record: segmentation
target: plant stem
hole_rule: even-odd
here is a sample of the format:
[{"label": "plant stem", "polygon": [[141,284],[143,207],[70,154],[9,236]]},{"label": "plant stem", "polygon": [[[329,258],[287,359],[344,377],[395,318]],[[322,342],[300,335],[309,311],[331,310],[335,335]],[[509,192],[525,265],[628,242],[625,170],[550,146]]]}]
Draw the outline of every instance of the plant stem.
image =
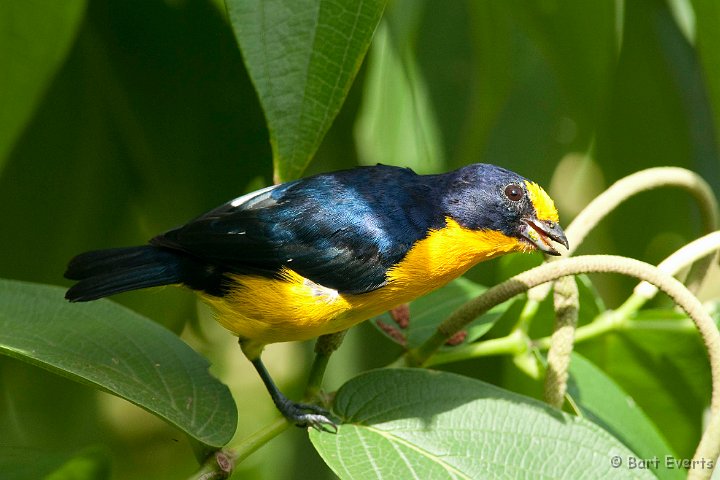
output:
[{"label": "plant stem", "polygon": [[291,426],[291,425],[284,417],[280,417],[272,423],[264,427],[258,431],[229,448],[234,454],[234,459],[237,464]]},{"label": "plant stem", "polygon": [[[551,336],[534,339],[530,339],[519,330],[515,330],[507,336],[454,348],[447,351],[440,351],[428,360],[425,365],[429,366],[440,365],[473,358],[497,355],[515,355],[523,352],[530,346],[543,350],[549,350],[551,343]],[[637,321],[617,310],[603,313],[590,323],[577,328],[575,332],[575,343],[583,342],[614,331],[623,330],[646,330],[689,332],[697,330],[690,319],[643,321]]]},{"label": "plant stem", "polygon": [[441,351],[429,358],[425,365],[429,366],[445,364],[477,357],[507,354],[515,355],[527,351],[529,347],[529,340],[525,333],[520,330],[515,330],[507,336],[454,348],[446,351]]},{"label": "plant stem", "polygon": [[533,298],[528,297],[528,298],[519,316],[519,318],[515,328],[520,330],[524,332],[527,332],[531,323],[537,312],[541,303]]},{"label": "plant stem", "polygon": [[315,357],[312,365],[304,395],[305,399],[315,399],[319,394],[322,386],[322,382],[327,365],[332,354],[341,345],[347,330],[331,334],[324,335],[318,338],[315,347]]},{"label": "plant stem", "polygon": [[622,330],[640,330],[678,332],[692,332],[696,330],[692,321],[688,319],[666,320],[651,320],[639,321],[630,319],[622,322]]},{"label": "plant stem", "polygon": [[201,468],[192,474],[187,480],[221,480],[229,478],[233,471],[236,460],[233,451],[226,449],[222,449],[214,452],[201,464]]},{"label": "plant stem", "polygon": [[305,390],[304,397],[306,399],[312,399],[317,397],[321,391],[324,374],[330,358],[330,354],[320,353],[316,353],[310,372],[307,385]]},{"label": "plant stem", "polygon": [[[432,359],[433,354],[439,350],[445,343],[449,337],[439,329],[434,332],[432,336],[415,349],[408,350],[404,356],[405,360],[404,364],[407,366],[415,367],[423,365],[428,359]],[[458,347],[452,350],[460,350],[468,347]],[[395,362],[396,365],[403,362]]]}]

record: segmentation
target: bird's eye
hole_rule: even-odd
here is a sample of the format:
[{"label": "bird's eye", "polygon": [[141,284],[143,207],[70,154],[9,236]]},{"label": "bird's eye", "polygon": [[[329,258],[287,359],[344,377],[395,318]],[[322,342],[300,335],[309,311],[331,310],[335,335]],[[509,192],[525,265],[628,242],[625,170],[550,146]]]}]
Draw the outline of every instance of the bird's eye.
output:
[{"label": "bird's eye", "polygon": [[518,201],[522,199],[524,195],[523,189],[519,185],[510,184],[505,188],[504,192],[508,199],[512,201]]}]

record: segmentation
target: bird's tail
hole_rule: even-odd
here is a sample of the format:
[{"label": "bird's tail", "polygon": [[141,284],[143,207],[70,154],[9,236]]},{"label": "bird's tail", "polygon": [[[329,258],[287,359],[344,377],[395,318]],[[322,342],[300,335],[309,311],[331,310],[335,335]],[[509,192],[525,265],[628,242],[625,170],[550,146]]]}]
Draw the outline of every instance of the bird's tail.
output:
[{"label": "bird's tail", "polygon": [[149,287],[181,283],[183,260],[181,256],[169,250],[149,245],[136,247],[120,248],[92,251],[80,254],[71,260],[65,273],[66,278],[79,281],[67,291],[65,298],[73,302],[80,302],[92,300],[127,291]]}]

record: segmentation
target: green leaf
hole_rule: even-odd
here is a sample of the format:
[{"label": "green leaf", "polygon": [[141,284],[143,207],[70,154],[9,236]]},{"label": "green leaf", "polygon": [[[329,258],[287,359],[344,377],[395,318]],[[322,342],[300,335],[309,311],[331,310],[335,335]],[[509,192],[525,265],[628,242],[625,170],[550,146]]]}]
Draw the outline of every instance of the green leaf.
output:
[{"label": "green leaf", "polygon": [[63,288],[0,279],[0,353],[28,362],[82,383],[87,384],[126,399],[174,425],[192,437],[209,446],[219,447],[228,442],[234,433],[237,421],[237,410],[228,388],[209,374],[207,361],[176,336],[156,323],[112,302],[104,300],[82,304],[71,304],[65,300]]},{"label": "green leaf", "polygon": [[[432,335],[439,324],[443,321],[457,308],[483,293],[487,288],[465,278],[461,277],[443,287],[415,300],[410,303],[410,320],[407,327],[403,332],[407,340],[407,348],[413,348],[420,345]],[[476,340],[488,332],[513,301],[509,301],[494,307],[489,311],[473,321],[466,329],[467,335],[463,342],[468,343]],[[395,328],[402,329],[386,312],[371,323],[377,327],[377,321],[390,324]],[[385,330],[379,327],[380,331],[387,335]]]},{"label": "green leaf", "polygon": [[577,350],[600,368],[617,383],[620,388],[630,396],[664,434],[667,441],[680,458],[690,458],[701,435],[703,414],[711,395],[709,367],[706,352],[697,331],[688,329],[681,315],[666,311],[651,310],[639,312],[633,319],[632,325],[619,332],[608,334],[591,342],[584,342],[577,345]]},{"label": "green leaf", "polygon": [[425,3],[405,0],[392,3],[379,27],[370,50],[362,104],[355,128],[355,136],[360,162],[366,165],[385,164],[411,168],[418,173],[426,174],[441,171],[444,165],[442,141],[427,87],[422,74],[416,62],[413,48],[421,13]]},{"label": "green leaf", "polygon": [[406,369],[385,369],[362,374],[343,386],[335,398],[335,413],[344,420],[336,436],[312,431],[309,436],[315,447],[334,472],[342,478],[543,478],[653,478],[649,472],[610,467],[613,456],[625,460],[633,455],[622,443],[590,421],[561,412],[539,402],[476,380],[449,373]]},{"label": "green leaf", "polygon": [[657,467],[652,469],[654,474],[662,479],[685,478],[684,470],[666,468],[664,461],[665,457],[678,458],[652,422],[632,398],[598,368],[578,353],[573,353],[570,369],[570,379],[568,385],[568,392],[583,415],[613,434],[632,450],[637,458],[652,460],[658,457]]},{"label": "green leaf", "polygon": [[7,0],[0,3],[0,96],[0,167],[40,101],[55,73],[64,60],[74,40],[85,10],[86,0],[43,1]]},{"label": "green leaf", "polygon": [[299,177],[306,167],[338,112],[363,59],[387,0],[342,1],[338,0],[226,0],[229,16],[251,77],[266,115],[273,152],[276,180],[285,181]]}]

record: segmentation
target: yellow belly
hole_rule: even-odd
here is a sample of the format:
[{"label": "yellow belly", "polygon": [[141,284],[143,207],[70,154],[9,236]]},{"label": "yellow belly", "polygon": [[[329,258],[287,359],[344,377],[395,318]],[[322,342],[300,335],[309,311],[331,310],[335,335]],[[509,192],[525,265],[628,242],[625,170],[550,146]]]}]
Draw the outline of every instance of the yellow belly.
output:
[{"label": "yellow belly", "polygon": [[282,272],[282,279],[273,279],[257,276],[231,275],[234,285],[223,298],[203,295],[203,299],[213,307],[221,324],[243,340],[245,350],[249,357],[259,354],[265,344],[310,339],[321,335],[340,331],[438,288],[461,275],[478,262],[506,253],[525,249],[524,245],[516,239],[494,231],[475,231],[464,228],[448,217],[446,228],[431,231],[426,238],[416,243],[400,263],[388,271],[386,286],[364,294],[341,294],[332,289],[318,285],[289,269]]}]

